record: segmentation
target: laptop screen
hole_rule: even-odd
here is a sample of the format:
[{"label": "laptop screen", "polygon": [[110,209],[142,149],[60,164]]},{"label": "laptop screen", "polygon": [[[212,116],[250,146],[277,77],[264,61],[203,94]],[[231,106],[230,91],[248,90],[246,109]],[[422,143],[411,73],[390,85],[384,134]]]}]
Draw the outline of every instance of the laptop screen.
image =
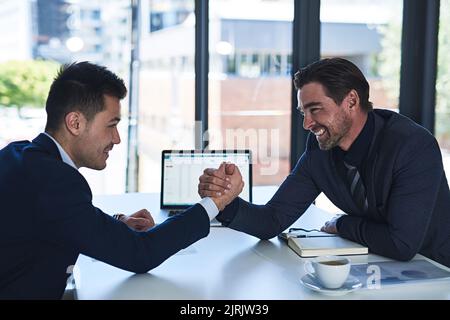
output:
[{"label": "laptop screen", "polygon": [[203,173],[204,169],[209,168],[218,168],[222,162],[231,162],[238,166],[244,181],[244,188],[240,196],[243,199],[251,202],[252,179],[251,154],[250,150],[210,150],[206,151],[190,150],[179,151],[169,150],[163,150],[162,156],[161,195],[161,209],[183,209],[193,205],[201,199],[198,193],[198,188],[199,178]]}]

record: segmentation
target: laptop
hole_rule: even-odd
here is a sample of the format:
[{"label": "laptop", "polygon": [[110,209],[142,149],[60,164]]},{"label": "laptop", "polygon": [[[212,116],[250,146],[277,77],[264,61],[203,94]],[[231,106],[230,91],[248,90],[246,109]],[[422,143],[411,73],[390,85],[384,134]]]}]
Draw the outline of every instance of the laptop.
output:
[{"label": "laptop", "polygon": [[[198,188],[199,178],[203,173],[204,169],[209,168],[218,168],[222,162],[231,162],[238,166],[244,181],[244,188],[240,195],[241,198],[250,202],[252,201],[252,171],[251,150],[162,150],[162,157],[161,188],[160,204],[160,208],[168,210],[171,215],[188,208],[201,200],[201,198],[198,194]],[[214,225],[221,225],[218,221],[214,219],[211,224]]]}]

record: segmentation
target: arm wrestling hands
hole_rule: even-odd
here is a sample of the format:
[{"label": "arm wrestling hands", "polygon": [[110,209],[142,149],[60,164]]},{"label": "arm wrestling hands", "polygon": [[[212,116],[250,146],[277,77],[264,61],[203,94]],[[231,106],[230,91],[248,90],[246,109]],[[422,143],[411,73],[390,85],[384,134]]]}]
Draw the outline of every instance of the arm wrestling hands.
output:
[{"label": "arm wrestling hands", "polygon": [[240,171],[236,165],[229,163],[222,163],[218,169],[208,168],[204,170],[203,175],[199,176],[198,192],[201,197],[210,197],[214,202],[219,210],[220,212],[239,195],[243,191],[244,183]]}]

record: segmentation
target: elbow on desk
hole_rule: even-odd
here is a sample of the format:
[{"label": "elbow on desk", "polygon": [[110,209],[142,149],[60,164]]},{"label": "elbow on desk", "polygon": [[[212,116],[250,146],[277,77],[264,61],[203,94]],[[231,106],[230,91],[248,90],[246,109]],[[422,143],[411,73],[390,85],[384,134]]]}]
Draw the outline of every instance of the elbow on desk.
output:
[{"label": "elbow on desk", "polygon": [[400,261],[408,261],[412,260],[417,253],[418,252],[411,250],[407,250],[409,251],[399,251],[396,255],[391,258],[393,258]]},{"label": "elbow on desk", "polygon": [[127,270],[129,271],[138,274],[143,274],[147,273],[161,264],[164,261],[159,262],[151,261],[147,262],[143,262],[132,266]]},{"label": "elbow on desk", "polygon": [[125,267],[123,265],[121,268],[129,272],[137,274],[143,274],[147,273],[151,270],[157,266],[157,265],[150,264],[142,261],[143,262],[137,262],[129,265]]},{"label": "elbow on desk", "polygon": [[140,267],[136,267],[129,270],[129,271],[134,273],[137,274],[143,274],[147,273],[152,269],[154,268]]},{"label": "elbow on desk", "polygon": [[[416,251],[418,250],[414,250],[411,248],[404,247],[402,248],[396,248],[392,251],[390,253],[386,252],[379,252],[379,254],[399,261],[403,261],[406,262],[412,260],[418,252]],[[373,252],[376,253],[378,252]]]},{"label": "elbow on desk", "polygon": [[392,243],[393,247],[391,253],[391,258],[401,261],[409,261],[413,259],[419,252],[420,248],[419,242],[413,239],[404,239],[406,238],[399,235],[391,235]]},{"label": "elbow on desk", "polygon": [[130,272],[138,274],[143,274],[147,273],[153,269],[157,267],[169,258],[170,256],[169,254],[165,253],[149,255],[148,253],[143,253],[143,254],[135,256],[132,263],[131,263],[124,269]]},{"label": "elbow on desk", "polygon": [[261,240],[268,240],[278,236],[283,230],[280,230],[280,228],[271,228],[270,230],[266,230],[255,235],[255,236]]},{"label": "elbow on desk", "polygon": [[269,240],[277,236],[280,233],[267,233],[269,234],[265,234],[257,236],[260,240]]}]

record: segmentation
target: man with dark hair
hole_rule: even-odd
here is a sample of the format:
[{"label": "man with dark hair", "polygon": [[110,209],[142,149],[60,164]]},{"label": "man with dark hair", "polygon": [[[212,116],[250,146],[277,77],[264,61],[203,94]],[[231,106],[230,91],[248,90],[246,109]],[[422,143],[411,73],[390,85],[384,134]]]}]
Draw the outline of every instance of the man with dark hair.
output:
[{"label": "man with dark hair", "polygon": [[[283,231],[300,217],[322,191],[334,204],[347,214],[327,222],[321,229],[326,232],[334,233],[367,246],[371,252],[399,260],[410,260],[418,253],[450,267],[450,194],[437,141],[428,131],[404,116],[388,110],[374,109],[369,101],[369,85],[360,70],[352,62],[338,58],[332,58],[315,62],[296,73],[294,83],[298,92],[298,107],[304,118],[303,127],[310,132],[307,141],[306,149],[293,170],[267,205],[257,206],[236,197],[216,218],[228,227],[251,234],[262,239],[269,239]],[[231,164],[223,170],[207,169],[200,178],[199,195],[216,197],[214,193],[224,190],[227,184],[236,185],[242,180],[238,168]]]},{"label": "man with dark hair", "polygon": [[126,96],[126,89],[122,80],[105,68],[86,62],[64,65],[51,86],[46,105],[47,122],[45,131],[32,141],[13,142],[0,151],[0,201],[1,205],[0,244],[0,299],[25,298],[60,298],[64,293],[67,278],[80,253],[132,272],[144,273],[160,264],[181,249],[208,235],[211,219],[227,204],[226,200],[205,198],[189,209],[155,226],[151,216],[145,208],[129,216],[121,214],[111,217],[92,205],[92,196],[90,188],[78,169],[83,167],[99,170],[105,169],[108,156],[114,145],[120,143],[117,125],[120,120],[120,100]]}]

